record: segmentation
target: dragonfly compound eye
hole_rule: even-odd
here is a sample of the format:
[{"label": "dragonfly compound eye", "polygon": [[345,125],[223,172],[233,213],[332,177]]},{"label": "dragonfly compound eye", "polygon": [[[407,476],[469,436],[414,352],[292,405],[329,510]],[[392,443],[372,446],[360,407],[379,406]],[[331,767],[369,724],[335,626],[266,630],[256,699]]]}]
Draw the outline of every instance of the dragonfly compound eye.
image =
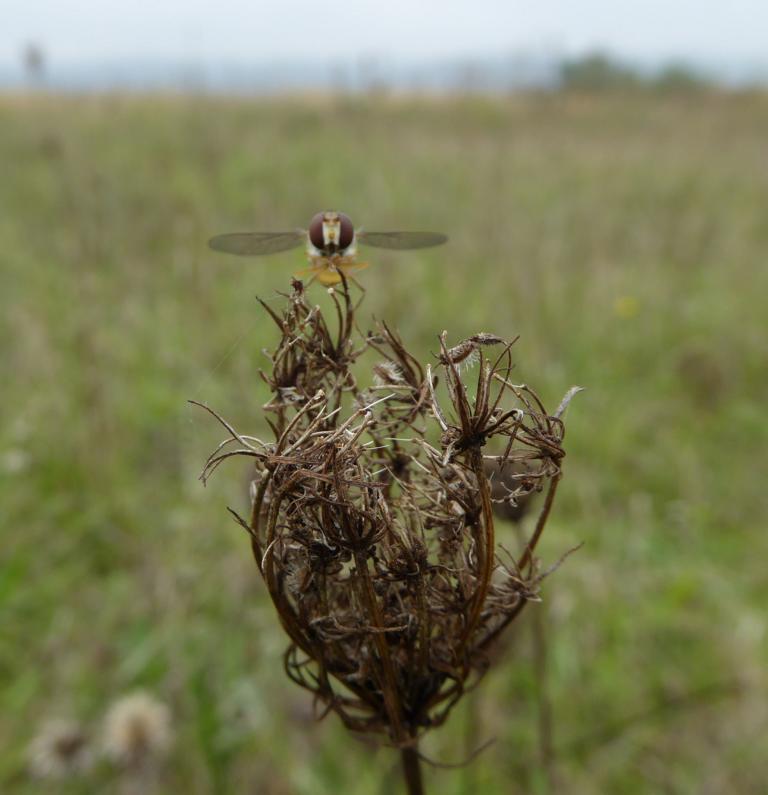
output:
[{"label": "dragonfly compound eye", "polygon": [[323,213],[319,213],[314,215],[309,225],[309,238],[312,245],[316,248],[322,250],[325,248],[325,244],[323,232],[323,223],[324,217]]},{"label": "dragonfly compound eye", "polygon": [[339,233],[339,248],[343,250],[350,246],[352,244],[354,235],[354,228],[351,219],[345,214],[339,212],[339,222],[340,226]]}]

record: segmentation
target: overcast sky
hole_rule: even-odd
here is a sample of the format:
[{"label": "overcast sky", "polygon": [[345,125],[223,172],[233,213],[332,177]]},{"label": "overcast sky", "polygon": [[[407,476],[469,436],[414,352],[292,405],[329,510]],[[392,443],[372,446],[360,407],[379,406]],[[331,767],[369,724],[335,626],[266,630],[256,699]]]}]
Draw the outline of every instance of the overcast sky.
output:
[{"label": "overcast sky", "polygon": [[166,0],[58,0],[0,0],[0,63],[13,64],[26,41],[41,43],[52,61],[69,64],[104,58],[167,58],[193,61],[262,60],[267,58],[356,59],[362,56],[410,60],[449,56],[503,55],[518,51],[574,54],[597,46],[634,58],[682,57],[707,60],[768,61],[768,0],[384,0]]}]

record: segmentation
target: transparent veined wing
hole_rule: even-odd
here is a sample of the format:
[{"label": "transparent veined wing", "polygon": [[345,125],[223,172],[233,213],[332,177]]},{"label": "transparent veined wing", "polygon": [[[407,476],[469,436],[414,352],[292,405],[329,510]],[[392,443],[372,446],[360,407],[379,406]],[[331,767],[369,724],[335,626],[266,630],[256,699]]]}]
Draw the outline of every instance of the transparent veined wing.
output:
[{"label": "transparent veined wing", "polygon": [[257,232],[231,233],[215,236],[209,240],[209,247],[216,251],[243,256],[272,254],[298,247],[306,240],[306,234],[298,230],[290,232]]},{"label": "transparent veined wing", "polygon": [[441,233],[401,231],[391,232],[378,232],[360,231],[359,240],[362,244],[380,248],[402,250],[425,248],[440,245],[447,241],[447,236]]}]

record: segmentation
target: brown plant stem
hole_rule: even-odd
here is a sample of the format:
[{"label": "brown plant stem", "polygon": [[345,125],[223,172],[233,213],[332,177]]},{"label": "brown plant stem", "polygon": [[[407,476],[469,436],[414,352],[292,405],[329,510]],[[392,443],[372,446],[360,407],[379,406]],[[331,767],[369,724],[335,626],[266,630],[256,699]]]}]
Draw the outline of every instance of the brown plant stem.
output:
[{"label": "brown plant stem", "polygon": [[404,777],[408,795],[424,795],[425,791],[423,783],[421,768],[421,761],[419,756],[417,747],[413,745],[402,748],[401,755]]},{"label": "brown plant stem", "polygon": [[533,553],[544,529],[552,506],[557,488],[561,476],[559,473],[551,478],[544,504],[539,515],[534,531],[518,564],[520,571],[528,564],[532,562]]},{"label": "brown plant stem", "polygon": [[470,640],[472,635],[478,624],[493,572],[495,540],[494,518],[490,490],[483,466],[482,453],[478,450],[472,450],[470,456],[470,466],[476,475],[480,498],[484,536],[483,544],[479,549],[481,556],[481,569],[478,584],[473,599],[472,609],[463,634],[463,639],[465,643]]},{"label": "brown plant stem", "polygon": [[[376,633],[373,638],[378,650],[382,672],[382,695],[395,739],[401,742],[404,738],[400,706],[398,702],[398,685],[385,635]],[[362,596],[366,604],[372,625],[377,629],[385,628],[364,555],[360,553],[355,553],[355,562],[357,569],[360,574],[363,590]]]},{"label": "brown plant stem", "polygon": [[539,751],[539,760],[546,783],[546,791],[550,793],[555,791],[555,757],[554,753],[552,704],[549,695],[547,675],[548,659],[548,648],[545,621],[545,605],[538,605],[531,617],[535,687],[535,694],[537,718],[537,728]]}]

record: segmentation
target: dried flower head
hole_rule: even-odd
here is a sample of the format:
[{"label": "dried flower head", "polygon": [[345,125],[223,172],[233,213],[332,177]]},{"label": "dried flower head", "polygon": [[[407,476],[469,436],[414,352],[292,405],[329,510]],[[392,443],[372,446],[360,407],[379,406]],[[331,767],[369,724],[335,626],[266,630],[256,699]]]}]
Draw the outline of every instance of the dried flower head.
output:
[{"label": "dried flower head", "polygon": [[154,764],[165,756],[171,747],[173,737],[170,710],[166,705],[144,691],[137,691],[115,701],[109,709],[105,719],[103,743],[105,753],[112,761],[127,768],[138,769]]},{"label": "dried flower head", "polygon": [[94,756],[87,735],[77,721],[56,719],[46,722],[31,743],[28,750],[29,770],[35,777],[46,779],[62,779],[85,772],[93,766]]},{"label": "dried flower head", "polygon": [[[284,659],[287,674],[355,732],[379,732],[401,748],[412,749],[421,732],[442,722],[473,680],[486,671],[488,647],[531,600],[536,600],[542,578],[535,552],[553,502],[564,455],[562,409],[549,415],[531,387],[510,383],[513,343],[489,334],[478,334],[449,348],[445,331],[440,337],[439,376],[408,352],[398,335],[383,322],[368,336],[357,333],[354,305],[346,279],[332,292],[334,324],[307,302],[302,283],[295,282],[282,317],[265,305],[282,334],[263,377],[273,393],[265,408],[275,438],[270,442],[240,433],[209,408],[229,434],[205,463],[203,481],[231,456],[250,456],[259,475],[250,518],[235,517],[250,535],[253,552],[290,643]],[[531,537],[516,561],[496,548],[489,470],[495,467],[508,475],[505,496],[517,502],[540,490],[546,494]],[[377,357],[371,371],[372,386],[358,383],[360,358],[368,352]],[[474,354],[479,366],[470,388],[461,377],[460,364]]]}]

